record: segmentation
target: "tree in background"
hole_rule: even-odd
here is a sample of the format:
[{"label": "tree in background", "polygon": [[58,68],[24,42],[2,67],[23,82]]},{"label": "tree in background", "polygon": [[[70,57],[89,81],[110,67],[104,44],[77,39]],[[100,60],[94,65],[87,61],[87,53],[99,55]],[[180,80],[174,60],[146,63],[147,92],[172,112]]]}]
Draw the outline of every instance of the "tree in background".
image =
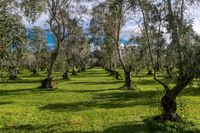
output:
[{"label": "tree in background", "polygon": [[14,79],[16,79],[21,67],[22,67],[22,61],[25,55],[27,40],[27,36],[25,27],[22,23],[22,19],[16,12],[12,12],[10,11],[14,8],[14,4],[16,3],[9,1],[1,1],[0,4],[0,30],[1,28],[0,35],[0,56],[1,60],[0,65],[4,68],[9,72],[9,78],[13,80]]},{"label": "tree in background", "polygon": [[118,58],[117,57],[117,51],[115,45],[113,44],[113,40],[108,33],[105,28],[106,25],[104,23],[105,16],[104,14],[100,14],[100,12],[104,12],[106,4],[107,3],[101,3],[93,9],[92,15],[93,17],[90,23],[90,29],[89,29],[91,33],[92,37],[92,42],[96,47],[96,51],[100,51],[102,52],[98,54],[102,54],[102,58],[97,58],[99,59],[99,63],[109,72],[114,74],[117,73],[117,62]]},{"label": "tree in background", "polygon": [[46,40],[46,35],[44,30],[39,27],[34,27],[34,28],[29,30],[29,39],[31,40],[29,46],[28,44],[27,53],[27,61],[26,65],[28,69],[32,72],[33,72],[33,75],[36,75],[39,69],[44,70],[44,68],[47,68],[47,64],[49,52]]},{"label": "tree in background", "polygon": [[86,66],[89,58],[90,52],[90,48],[89,44],[88,44],[82,28],[81,27],[77,25],[77,27],[74,31],[74,34],[67,38],[64,44],[63,50],[66,60],[65,58],[66,66],[67,69],[63,76],[63,78],[69,79],[69,73],[68,75],[69,70],[68,70],[70,66],[72,69],[72,75],[76,75],[76,70],[78,67],[79,71],[84,71],[86,70]]},{"label": "tree in background", "polygon": [[123,0],[118,0],[120,1],[114,0],[110,1],[107,1],[99,6],[102,6],[104,10],[104,12],[103,16],[97,16],[99,17],[97,22],[101,24],[100,25],[101,27],[99,28],[101,32],[103,28],[104,34],[101,35],[108,40],[110,44],[114,46],[112,48],[116,49],[117,55],[120,63],[124,72],[125,76],[125,87],[130,88],[128,89],[134,88],[134,87],[131,75],[132,69],[132,65],[130,64],[126,64],[126,63],[123,58],[122,55],[123,48],[120,43],[120,33],[125,22],[125,15],[127,11],[128,11],[130,6],[129,6],[127,1]]},{"label": "tree in background", "polygon": [[67,0],[46,0],[42,1],[36,0],[37,1],[22,0],[21,4],[26,16],[27,16],[33,20],[36,16],[38,14],[44,11],[47,11],[49,15],[49,19],[48,22],[50,29],[52,32],[55,38],[56,43],[55,44],[55,48],[53,49],[49,65],[47,78],[42,81],[42,88],[53,88],[52,75],[55,64],[61,48],[63,44],[67,37],[71,35],[76,27],[78,22],[81,20],[81,14],[85,11],[83,7],[79,4],[79,1]]}]

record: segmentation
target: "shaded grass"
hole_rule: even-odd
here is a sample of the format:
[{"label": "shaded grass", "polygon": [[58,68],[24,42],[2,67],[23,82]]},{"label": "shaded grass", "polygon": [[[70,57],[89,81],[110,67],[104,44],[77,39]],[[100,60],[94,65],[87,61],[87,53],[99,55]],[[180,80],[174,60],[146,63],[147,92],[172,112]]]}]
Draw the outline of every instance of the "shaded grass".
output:
[{"label": "shaded grass", "polygon": [[[148,133],[157,131],[157,126],[153,126],[148,122],[146,120],[161,113],[160,106],[160,100],[163,95],[163,91],[160,85],[153,81],[152,77],[145,75],[139,79],[135,75],[133,78],[139,90],[128,90],[121,88],[124,84],[123,80],[117,80],[102,69],[98,67],[71,77],[71,81],[59,81],[58,88],[59,89],[48,91],[37,89],[40,84],[40,81],[45,78],[45,72],[40,72],[38,76],[30,77],[31,73],[27,71],[25,71],[19,76],[20,80],[5,85],[0,83],[0,132],[5,133],[9,132],[14,133],[18,132],[37,133],[43,132],[50,133],[64,132],[71,133]],[[192,121],[197,128],[194,128],[187,124],[181,123],[176,130],[177,132],[185,131],[186,126],[192,130],[189,131],[199,131],[200,127],[200,117],[199,113],[200,103],[200,94],[198,90],[200,90],[196,85],[193,85],[182,92],[178,99],[179,113],[183,118],[188,118],[189,121]],[[161,124],[150,119],[151,123],[160,125],[170,127],[169,133],[175,129],[169,124]],[[60,79],[60,73],[55,73],[56,79]]]}]

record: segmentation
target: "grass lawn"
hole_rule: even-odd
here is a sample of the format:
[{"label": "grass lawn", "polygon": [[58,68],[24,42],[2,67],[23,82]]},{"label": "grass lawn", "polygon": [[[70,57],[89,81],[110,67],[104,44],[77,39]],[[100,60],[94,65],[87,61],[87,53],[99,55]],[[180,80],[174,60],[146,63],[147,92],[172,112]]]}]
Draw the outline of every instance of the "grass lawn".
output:
[{"label": "grass lawn", "polygon": [[55,90],[48,91],[37,89],[45,75],[44,73],[40,73],[40,75],[36,77],[30,77],[31,73],[24,71],[16,82],[10,82],[5,86],[4,82],[0,84],[0,132],[5,133],[32,133],[30,132],[37,133],[54,133],[60,132],[65,133],[137,133],[172,132],[200,132],[200,88],[198,88],[196,84],[191,85],[181,93],[177,100],[179,108],[179,114],[190,122],[172,123],[168,122],[160,123],[152,120],[151,118],[161,113],[160,102],[159,101],[163,94],[162,87],[153,81],[152,77],[143,74],[140,79],[136,77],[132,78],[137,85],[138,90],[126,90],[119,87],[123,87],[123,81],[114,79],[112,76],[101,68],[96,67],[73,77],[71,81],[59,81]]}]

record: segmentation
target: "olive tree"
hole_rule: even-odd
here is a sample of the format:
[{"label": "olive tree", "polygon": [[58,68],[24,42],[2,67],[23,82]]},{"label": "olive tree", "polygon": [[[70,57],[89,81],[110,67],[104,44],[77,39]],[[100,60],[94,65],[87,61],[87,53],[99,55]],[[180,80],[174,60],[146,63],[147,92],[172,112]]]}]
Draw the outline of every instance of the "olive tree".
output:
[{"label": "olive tree", "polygon": [[29,30],[29,35],[28,39],[31,40],[28,42],[30,42],[27,49],[27,61],[26,65],[28,69],[32,72],[33,72],[33,75],[37,74],[37,72],[39,69],[39,68],[43,70],[45,68],[47,68],[47,59],[49,54],[48,54],[49,52],[46,40],[46,37],[45,30],[44,30],[39,27],[32,27],[34,28]]},{"label": "olive tree", "polygon": [[[168,0],[160,2],[161,1],[150,1],[152,0],[147,1],[137,0],[137,4],[141,14],[143,22],[140,26],[144,44],[148,47],[149,56],[151,63],[151,65],[154,71],[154,78],[158,83],[162,85],[165,90],[165,94],[161,100],[161,104],[163,108],[163,113],[160,117],[161,120],[179,121],[180,117],[177,112],[177,106],[176,99],[182,90],[187,87],[187,86],[193,79],[198,66],[199,62],[196,57],[199,52],[195,51],[199,46],[195,38],[196,34],[192,28],[191,21],[186,18],[186,11],[189,5],[186,0],[182,0],[178,2]],[[156,56],[164,57],[164,61],[163,65],[168,66],[172,66],[170,70],[166,70],[167,74],[164,74],[163,79],[157,77],[157,63]],[[170,36],[169,44],[165,43],[165,49],[161,48],[162,41],[162,37],[166,31]],[[174,83],[173,87],[169,87],[169,83]],[[156,51],[159,51],[160,55],[157,55]],[[167,66],[165,69],[169,69]],[[170,78],[168,77],[170,73]]]},{"label": "olive tree", "polygon": [[128,11],[130,7],[127,1],[125,0],[112,0],[110,1],[106,1],[106,2],[101,4],[103,8],[104,12],[103,16],[100,16],[97,22],[98,22],[102,25],[100,25],[104,32],[105,33],[101,35],[108,40],[110,45],[115,46],[111,48],[114,49],[115,49],[117,53],[117,57],[124,72],[125,76],[125,87],[129,88],[130,89],[134,87],[131,74],[132,70],[132,65],[125,62],[125,61],[122,54],[123,48],[120,43],[120,39],[121,31],[126,21],[125,20],[125,15],[127,11]]},{"label": "olive tree", "polygon": [[24,57],[26,49],[27,40],[27,36],[25,27],[22,23],[22,19],[16,12],[12,12],[14,3],[10,1],[1,1],[0,4],[0,30],[1,28],[0,35],[0,56],[1,60],[0,65],[4,67],[9,73],[10,80],[11,79],[16,79],[19,72],[20,68],[22,65],[22,60]]}]

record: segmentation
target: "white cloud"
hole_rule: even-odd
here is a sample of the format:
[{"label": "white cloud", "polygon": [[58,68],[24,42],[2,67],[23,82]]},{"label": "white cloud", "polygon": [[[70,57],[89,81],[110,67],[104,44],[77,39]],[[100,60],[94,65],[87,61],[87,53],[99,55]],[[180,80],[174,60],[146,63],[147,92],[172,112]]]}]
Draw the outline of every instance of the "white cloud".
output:
[{"label": "white cloud", "polygon": [[[134,21],[130,21],[128,22],[127,22],[121,31],[121,38],[126,39],[128,39],[132,37],[133,36],[140,34],[140,31],[137,25],[136,25]],[[195,7],[190,8],[189,12],[187,13],[191,15],[188,17],[192,17],[193,19],[193,26],[195,31],[200,34],[200,12],[199,7],[193,6]],[[48,18],[48,14],[43,13],[36,21],[36,22],[32,24],[24,18],[23,19],[24,24],[28,27],[30,28],[34,26],[38,26],[43,28],[44,29],[48,29],[49,26],[48,25],[46,22]],[[82,25],[84,28],[84,29],[88,28],[91,18],[90,14],[91,10],[94,5],[88,2],[89,3],[81,3],[85,6],[90,9],[89,10],[88,14],[84,14],[82,19],[84,23],[82,23]],[[100,0],[101,2],[106,0]]]},{"label": "white cloud", "polygon": [[43,28],[44,29],[48,29],[49,26],[48,26],[47,22],[48,18],[48,14],[43,13],[36,19],[37,20],[33,23],[29,21],[24,17],[23,19],[23,23],[29,28],[33,28],[31,27],[36,26]]}]

